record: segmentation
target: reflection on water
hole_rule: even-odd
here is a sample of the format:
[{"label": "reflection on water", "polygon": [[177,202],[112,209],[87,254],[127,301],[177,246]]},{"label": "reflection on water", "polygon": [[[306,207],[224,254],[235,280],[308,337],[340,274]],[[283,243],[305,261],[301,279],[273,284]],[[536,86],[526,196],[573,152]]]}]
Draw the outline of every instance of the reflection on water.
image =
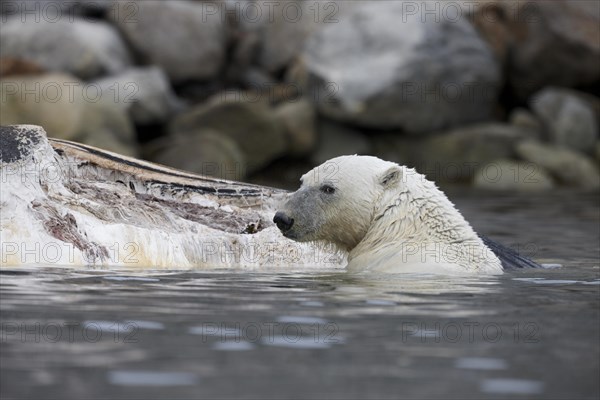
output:
[{"label": "reflection on water", "polygon": [[541,394],[544,386],[542,382],[529,380],[500,378],[498,379],[485,379],[481,385],[481,391],[484,393],[507,394],[520,394],[524,395]]},{"label": "reflection on water", "polygon": [[[565,265],[558,269],[518,271],[498,276],[467,277],[410,275],[358,277],[334,271],[248,273],[221,271],[184,271],[78,270],[35,267],[0,271],[0,348],[1,354],[0,397],[80,399],[113,398],[340,398],[448,398],[478,399],[483,398],[595,398],[599,397],[600,273],[598,258],[598,224],[589,224],[590,212],[571,217],[570,226],[566,217],[528,222],[543,227],[519,232],[518,241],[535,241],[540,229],[557,224],[570,233],[557,238],[548,227],[547,259]],[[499,217],[481,211],[495,202],[476,204],[467,196],[462,201],[478,224]],[[581,257],[560,257],[562,247],[569,254],[572,242],[582,249]],[[485,223],[479,227],[506,228]],[[544,211],[530,211],[537,218]],[[503,216],[508,225],[515,222]]]},{"label": "reflection on water", "polygon": [[138,386],[150,387],[155,386],[169,386],[192,385],[196,384],[199,380],[197,376],[191,373],[171,372],[136,371],[126,371],[116,370],[108,372],[108,382],[113,385]]},{"label": "reflection on water", "polygon": [[221,341],[213,344],[213,349],[217,350],[228,351],[242,351],[255,349],[256,346],[250,342],[244,341]]},{"label": "reflection on water", "polygon": [[508,364],[505,360],[501,359],[494,358],[474,357],[469,357],[467,358],[461,358],[457,359],[454,366],[457,368],[479,370],[503,370],[508,369]]},{"label": "reflection on water", "polygon": [[487,395],[568,396],[593,397],[598,395],[599,278],[597,265],[583,264],[562,269],[525,271],[490,277],[446,277],[400,276],[366,280],[335,273],[281,273],[147,272],[142,280],[135,271],[77,271],[62,269],[40,269],[2,270],[1,382],[2,396],[25,398],[93,398],[102,397],[171,398],[282,397],[328,397],[371,396],[395,398],[400,391],[410,397],[442,398],[449,391],[461,398],[480,398]]}]

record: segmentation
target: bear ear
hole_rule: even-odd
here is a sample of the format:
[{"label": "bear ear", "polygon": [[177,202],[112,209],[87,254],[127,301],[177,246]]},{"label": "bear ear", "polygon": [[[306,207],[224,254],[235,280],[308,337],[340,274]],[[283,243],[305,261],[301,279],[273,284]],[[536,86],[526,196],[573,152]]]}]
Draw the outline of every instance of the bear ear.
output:
[{"label": "bear ear", "polygon": [[380,182],[382,186],[386,187],[390,187],[396,183],[401,179],[401,169],[397,166],[393,166],[388,169],[381,175]]}]

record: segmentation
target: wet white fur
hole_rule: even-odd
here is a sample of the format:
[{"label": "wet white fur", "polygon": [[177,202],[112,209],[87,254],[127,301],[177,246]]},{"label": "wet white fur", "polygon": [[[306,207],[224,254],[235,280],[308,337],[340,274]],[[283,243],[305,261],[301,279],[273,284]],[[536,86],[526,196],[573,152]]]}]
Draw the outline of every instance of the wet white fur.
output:
[{"label": "wet white fur", "polygon": [[319,187],[326,183],[335,185],[338,199],[313,211],[317,218],[327,219],[310,240],[322,240],[333,243],[348,251],[348,270],[356,272],[376,271],[381,272],[454,273],[502,273],[501,261],[485,245],[454,205],[436,185],[412,169],[369,156],[342,156],[331,160],[303,175],[301,188]]}]

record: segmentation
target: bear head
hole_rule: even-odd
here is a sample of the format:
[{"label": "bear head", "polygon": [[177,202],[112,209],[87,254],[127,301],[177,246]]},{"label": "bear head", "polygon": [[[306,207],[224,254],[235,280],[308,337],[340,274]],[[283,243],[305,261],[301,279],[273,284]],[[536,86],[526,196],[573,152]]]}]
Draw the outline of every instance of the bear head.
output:
[{"label": "bear head", "polygon": [[388,193],[391,197],[401,183],[403,169],[395,163],[385,161],[375,157],[354,155],[334,158],[313,169],[301,177],[301,187],[295,192],[290,194],[277,212],[273,220],[284,236],[298,242],[317,241],[331,243],[346,251],[353,249],[365,236],[381,209],[390,199],[385,200]]}]

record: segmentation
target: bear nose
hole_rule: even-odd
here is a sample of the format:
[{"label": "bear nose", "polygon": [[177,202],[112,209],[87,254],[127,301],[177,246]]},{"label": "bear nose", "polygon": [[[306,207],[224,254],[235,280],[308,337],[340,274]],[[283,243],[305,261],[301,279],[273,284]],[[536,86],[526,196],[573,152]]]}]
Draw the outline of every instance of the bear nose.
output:
[{"label": "bear nose", "polygon": [[290,230],[294,223],[294,219],[289,217],[284,213],[280,211],[275,214],[273,221],[277,226],[280,231],[285,232],[289,230]]}]

